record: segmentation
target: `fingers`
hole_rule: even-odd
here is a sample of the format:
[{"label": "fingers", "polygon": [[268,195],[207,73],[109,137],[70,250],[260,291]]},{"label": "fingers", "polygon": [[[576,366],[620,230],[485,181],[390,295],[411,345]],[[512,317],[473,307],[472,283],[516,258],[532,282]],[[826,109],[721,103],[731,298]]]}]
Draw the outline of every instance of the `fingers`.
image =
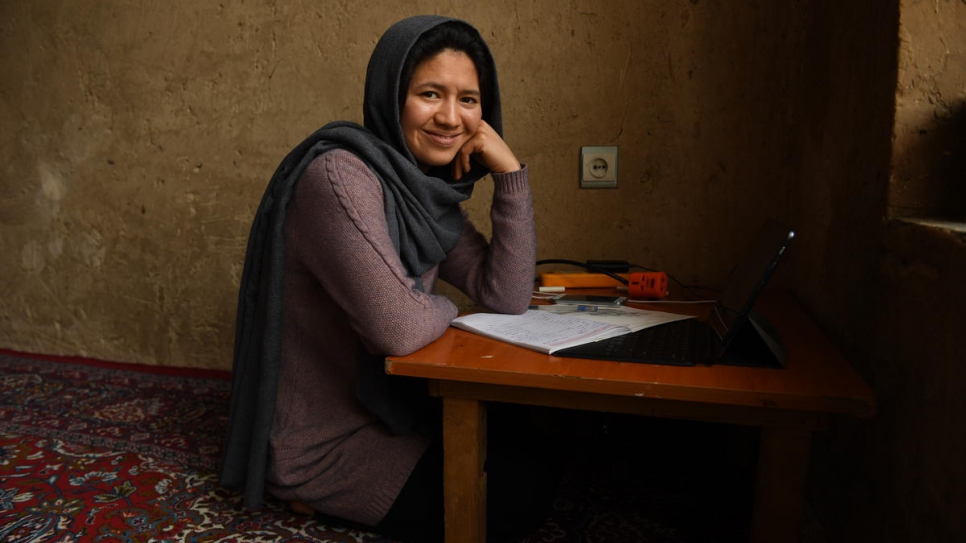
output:
[{"label": "fingers", "polygon": [[487,122],[481,120],[481,125],[477,131],[463,146],[457,154],[454,166],[454,178],[459,179],[471,169],[471,162],[474,157],[482,164],[494,173],[506,173],[520,169],[520,163],[505,142]]},{"label": "fingers", "polygon": [[457,154],[455,164],[454,178],[458,180],[466,173],[470,172],[472,165],[472,149],[468,149],[466,144],[464,145]]}]

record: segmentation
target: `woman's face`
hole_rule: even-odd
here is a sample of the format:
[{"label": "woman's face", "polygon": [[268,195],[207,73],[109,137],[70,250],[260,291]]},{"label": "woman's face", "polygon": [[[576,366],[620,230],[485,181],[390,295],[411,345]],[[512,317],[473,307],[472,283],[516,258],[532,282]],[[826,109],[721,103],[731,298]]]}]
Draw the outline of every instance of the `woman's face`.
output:
[{"label": "woman's face", "polygon": [[413,71],[400,121],[407,146],[415,158],[420,169],[425,172],[432,166],[444,166],[452,162],[457,152],[478,129],[482,118],[481,98],[478,75],[474,63],[465,53],[447,49],[419,64]]}]

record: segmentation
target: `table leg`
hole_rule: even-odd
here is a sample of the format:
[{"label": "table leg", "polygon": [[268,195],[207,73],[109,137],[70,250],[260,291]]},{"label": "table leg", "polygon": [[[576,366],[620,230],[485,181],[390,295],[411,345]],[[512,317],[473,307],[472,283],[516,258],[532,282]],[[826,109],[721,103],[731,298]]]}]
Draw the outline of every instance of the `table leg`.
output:
[{"label": "table leg", "polygon": [[445,541],[449,543],[484,543],[486,539],[486,497],[487,487],[484,467],[486,456],[486,421],[485,404],[477,400],[457,398],[443,398],[444,488]]},{"label": "table leg", "polygon": [[797,543],[799,538],[808,468],[808,462],[812,433],[811,428],[792,427],[766,427],[762,428],[757,481],[750,540],[754,543]]}]

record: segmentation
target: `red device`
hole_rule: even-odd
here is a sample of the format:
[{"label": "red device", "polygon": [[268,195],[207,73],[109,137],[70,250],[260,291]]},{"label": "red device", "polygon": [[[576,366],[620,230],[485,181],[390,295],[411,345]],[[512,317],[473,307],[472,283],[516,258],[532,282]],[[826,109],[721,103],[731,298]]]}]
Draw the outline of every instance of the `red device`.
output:
[{"label": "red device", "polygon": [[630,299],[638,298],[661,299],[665,298],[669,295],[668,282],[668,275],[664,272],[632,272],[628,278],[628,292]]}]

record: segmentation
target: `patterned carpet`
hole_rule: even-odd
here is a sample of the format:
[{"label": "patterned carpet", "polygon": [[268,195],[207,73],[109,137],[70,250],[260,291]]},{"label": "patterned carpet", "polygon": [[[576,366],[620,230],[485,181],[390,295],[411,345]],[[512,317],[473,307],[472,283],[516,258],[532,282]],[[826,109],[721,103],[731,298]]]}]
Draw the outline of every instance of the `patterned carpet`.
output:
[{"label": "patterned carpet", "polygon": [[[249,542],[388,542],[377,534],[348,530],[294,514],[275,501],[257,513],[244,510],[237,495],[218,486],[216,475],[230,392],[226,374],[196,372],[190,373],[21,355],[0,351],[0,541],[9,542]],[[721,470],[700,461],[702,453],[689,444],[685,455],[678,447],[655,446],[655,440],[666,440],[667,427],[633,418],[566,415],[565,471],[549,518],[526,542],[565,543],[701,543],[742,541],[746,524],[747,488],[738,483],[742,470],[725,470],[731,480],[719,481]],[[703,441],[712,439],[714,431],[687,429]]]}]

